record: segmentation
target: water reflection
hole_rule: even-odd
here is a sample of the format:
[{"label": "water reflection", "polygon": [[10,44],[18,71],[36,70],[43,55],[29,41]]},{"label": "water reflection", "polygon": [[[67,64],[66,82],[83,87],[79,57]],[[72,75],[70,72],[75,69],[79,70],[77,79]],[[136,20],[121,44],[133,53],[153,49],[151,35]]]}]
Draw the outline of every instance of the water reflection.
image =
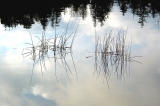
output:
[{"label": "water reflection", "polygon": [[[58,82],[55,78],[54,69],[54,64],[49,64],[47,56],[44,54],[46,58],[45,63],[47,70],[44,69],[43,80],[40,72],[40,65],[35,66],[33,80],[32,85],[28,86],[28,83],[31,76],[32,64],[33,62],[31,60],[23,59],[21,54],[22,50],[21,48],[32,47],[31,37],[28,32],[31,32],[32,37],[34,46],[40,46],[43,38],[43,41],[53,38],[52,43],[54,40],[54,31],[53,27],[47,26],[45,32],[46,36],[42,36],[42,29],[39,23],[34,24],[31,29],[24,29],[20,26],[10,30],[6,30],[1,24],[0,27],[0,58],[1,56],[0,65],[0,90],[4,92],[0,92],[0,105],[5,106],[5,105],[14,106],[12,105],[21,106],[45,106],[43,105],[50,106],[96,106],[140,106],[138,105],[147,106],[159,106],[160,102],[160,94],[159,90],[160,88],[159,83],[160,79],[159,54],[160,50],[159,33],[156,26],[154,26],[152,18],[150,20],[143,28],[139,28],[139,25],[137,25],[137,16],[133,19],[131,13],[125,13],[129,15],[122,16],[118,9],[114,6],[112,11],[109,15],[108,21],[102,26],[96,25],[97,35],[104,35],[105,32],[110,32],[110,29],[114,30],[113,32],[121,29],[125,30],[128,26],[127,37],[132,37],[132,55],[134,56],[138,55],[143,56],[144,62],[142,65],[134,61],[131,65],[130,72],[131,72],[130,77],[125,80],[117,80],[117,76],[110,77],[109,89],[103,81],[103,76],[99,76],[98,80],[93,73],[94,69],[94,57],[86,59],[85,57],[89,55],[90,52],[92,52],[92,56],[94,56],[95,43],[94,28],[92,21],[92,16],[87,16],[85,20],[81,20],[79,26],[72,48],[73,52],[75,56],[74,61],[75,62],[78,75],[78,81],[72,80],[68,80],[68,76],[66,79],[66,74],[62,66],[57,64],[57,77],[59,78]],[[62,23],[59,23],[59,28],[61,33],[61,30],[65,31],[64,24],[66,25],[68,21],[65,21],[68,19],[67,14],[62,17]],[[70,69],[74,69],[71,58],[70,53],[65,57],[67,62],[71,66]],[[75,23],[75,19],[71,18],[72,23]],[[72,27],[68,28],[69,31],[73,30]],[[54,51],[48,49],[53,55]],[[25,44],[27,42],[31,42],[29,45]],[[106,43],[101,42],[100,46]],[[46,48],[45,44],[43,42],[43,47]],[[99,36],[99,38],[103,39],[103,36]],[[57,59],[57,61],[61,62],[61,59]],[[41,47],[38,47],[37,53]],[[130,43],[125,42],[128,46]],[[57,35],[59,35],[57,30],[56,28]],[[49,59],[54,61],[54,58]],[[105,38],[109,38],[106,35]],[[105,50],[104,48],[99,50]],[[33,51],[31,48],[29,50]],[[38,55],[37,59],[40,57]],[[39,36],[38,38],[35,36]]]},{"label": "water reflection", "polygon": [[[24,28],[31,28],[34,23],[36,22],[40,22],[44,30],[50,21],[52,22],[52,26],[57,25],[58,25],[61,19],[61,16],[64,12],[66,8],[72,8],[71,10],[71,14],[81,16],[79,17],[85,18],[87,15],[87,9],[89,9],[91,14],[94,25],[95,25],[100,22],[103,26],[103,24],[107,19],[114,5],[118,5],[123,15],[128,11],[129,11],[134,15],[138,16],[139,18],[138,23],[140,23],[142,27],[144,24],[150,16],[155,17],[160,13],[160,4],[158,0],[105,0],[101,1],[97,0],[78,0],[74,1],[70,0],[64,0],[58,1],[60,0],[55,0],[54,3],[42,2],[39,1],[38,5],[35,3],[25,3],[29,5],[30,5],[29,8],[25,6],[23,8],[23,4],[20,8],[19,6],[14,6],[14,8],[10,7],[12,9],[4,9],[3,6],[0,9],[0,15],[1,23],[6,27],[14,27],[20,24],[24,26]],[[16,3],[12,3],[14,4],[16,5]]]}]

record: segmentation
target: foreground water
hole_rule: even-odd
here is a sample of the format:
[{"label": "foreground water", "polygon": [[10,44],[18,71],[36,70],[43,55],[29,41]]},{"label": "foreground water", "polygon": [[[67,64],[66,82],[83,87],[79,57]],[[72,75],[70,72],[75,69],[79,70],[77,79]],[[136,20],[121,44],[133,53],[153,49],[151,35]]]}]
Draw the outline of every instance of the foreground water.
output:
[{"label": "foreground water", "polygon": [[[71,17],[69,13],[62,14],[62,19],[58,27],[56,27],[56,33],[59,35],[66,31],[66,27],[68,26],[67,34],[70,34],[76,30],[76,25],[78,25],[78,30],[77,30],[72,49],[72,54],[68,53],[65,59],[68,66],[64,65],[61,58],[56,60],[56,70],[55,67],[55,58],[47,58],[42,62],[34,63],[30,56],[26,57],[22,55],[23,48],[32,47],[30,44],[32,43],[31,36],[35,45],[39,41],[38,37],[41,38],[42,34],[45,34],[47,39],[52,38],[55,33],[55,28],[48,25],[45,32],[39,22],[35,24],[29,29],[25,29],[20,25],[15,28],[6,28],[2,25],[0,25],[0,58],[1,56],[0,65],[0,105],[3,106],[14,106],[12,105],[21,106],[68,106],[158,106],[160,102],[159,84],[160,78],[159,54],[160,50],[159,33],[159,27],[157,19],[148,18],[148,22],[142,28],[140,24],[137,24],[138,17],[132,15],[128,12],[124,17],[115,5],[107,20],[102,27],[100,24],[95,27],[92,25],[94,24],[90,15],[88,13],[87,17],[83,20],[79,17]],[[109,76],[109,80],[102,74],[97,74],[95,71],[94,55],[95,45],[95,31],[97,36],[104,36],[112,31],[114,37],[120,30],[127,32],[127,45],[129,45],[132,40],[131,51],[131,56],[139,56],[136,60],[140,62],[131,62],[129,69],[123,76],[122,78],[117,77],[117,74],[113,72]],[[69,66],[69,69],[65,69]]]}]

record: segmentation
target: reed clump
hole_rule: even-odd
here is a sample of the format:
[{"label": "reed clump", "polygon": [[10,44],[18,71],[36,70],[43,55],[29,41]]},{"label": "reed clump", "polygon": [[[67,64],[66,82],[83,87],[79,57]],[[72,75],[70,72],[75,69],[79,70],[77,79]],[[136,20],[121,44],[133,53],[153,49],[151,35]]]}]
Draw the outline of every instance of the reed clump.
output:
[{"label": "reed clump", "polygon": [[126,37],[127,33],[123,31],[119,31],[115,36],[111,35],[113,34],[111,30],[111,32],[102,38],[102,37],[96,35],[95,38],[95,68],[98,75],[101,74],[105,75],[107,79],[108,79],[111,74],[112,73],[116,73],[118,78],[122,78],[126,73],[129,69],[129,63],[134,61],[139,62],[134,59],[139,56],[136,56],[132,57],[131,54],[131,42],[128,44],[126,44]]},{"label": "reed clump", "polygon": [[72,54],[72,49],[75,37],[76,37],[76,33],[78,28],[78,24],[76,27],[75,31],[69,34],[67,33],[68,29],[68,23],[67,26],[65,30],[61,35],[57,35],[56,32],[56,28],[55,31],[55,35],[53,37],[49,38],[46,37],[45,32],[44,34],[43,32],[41,37],[36,37],[38,40],[38,42],[34,42],[33,39],[33,37],[30,33],[31,43],[25,43],[30,46],[25,48],[24,48],[22,52],[22,55],[25,57],[30,57],[33,61],[33,66],[32,73],[36,64],[40,64],[42,75],[43,77],[43,70],[45,70],[47,69],[45,64],[45,60],[53,58],[54,59],[55,67],[55,74],[56,76],[56,71],[57,59],[60,59],[66,71],[72,73],[70,68],[66,60],[66,56],[69,55],[70,55],[74,66],[74,70],[76,71],[76,69]]}]

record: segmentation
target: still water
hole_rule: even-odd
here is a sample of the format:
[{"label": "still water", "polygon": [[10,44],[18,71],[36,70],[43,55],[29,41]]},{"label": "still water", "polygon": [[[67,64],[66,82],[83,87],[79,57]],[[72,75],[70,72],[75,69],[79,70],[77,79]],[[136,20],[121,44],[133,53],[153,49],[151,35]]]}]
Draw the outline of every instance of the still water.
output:
[{"label": "still water", "polygon": [[[159,63],[160,53],[160,44],[159,35],[160,37],[159,24],[160,19],[159,15],[154,18],[151,16],[146,17],[146,21],[143,23],[137,15],[133,15],[130,10],[125,12],[125,16],[123,13],[115,3],[107,16],[105,21],[99,23],[93,19],[93,11],[90,11],[88,4],[86,8],[85,19],[81,16],[72,14],[72,8],[65,8],[65,10],[60,12],[61,19],[58,23],[53,25],[52,21],[47,22],[47,24],[42,24],[42,21],[35,21],[34,24],[25,27],[25,25],[15,21],[12,26],[9,21],[4,22],[1,16],[0,33],[0,90],[0,105],[3,106],[160,106],[160,84],[159,86],[160,79],[160,68]],[[110,46],[106,56],[108,60],[104,59],[105,50],[103,50],[105,39],[109,39],[109,34],[111,38]],[[122,46],[113,46],[117,44],[123,46],[123,39],[117,37],[117,35],[125,35],[125,50],[120,49],[120,55],[118,58],[119,53],[117,48]],[[126,59],[122,60],[121,55],[125,53]],[[91,5],[93,9],[95,5]],[[95,45],[99,45],[97,49]],[[119,65],[117,70],[117,63]],[[102,17],[97,19],[101,20]]]}]

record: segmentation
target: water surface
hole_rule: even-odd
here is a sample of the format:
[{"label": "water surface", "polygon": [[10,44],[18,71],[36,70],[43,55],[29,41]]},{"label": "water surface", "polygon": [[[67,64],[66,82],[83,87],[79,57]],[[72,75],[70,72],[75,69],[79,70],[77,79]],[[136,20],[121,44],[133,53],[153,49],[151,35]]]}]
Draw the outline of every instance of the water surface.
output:
[{"label": "water surface", "polygon": [[[59,6],[56,18],[60,18],[60,21],[49,21],[57,13],[53,14],[52,13],[44,10],[40,16],[35,9],[31,14],[27,15],[23,13],[20,16],[19,13],[7,17],[3,14],[1,15],[0,36],[0,58],[1,56],[0,65],[0,105],[3,106],[49,106],[121,106],[159,106],[160,93],[159,92],[160,71],[159,62],[160,55],[159,54],[160,50],[159,43],[159,15],[158,17],[159,10],[157,5],[152,1],[145,2],[139,5],[132,5],[136,2],[125,0],[123,1],[119,0],[114,2],[119,2],[120,7],[111,0],[104,5],[94,0],[88,6],[88,2],[83,2],[77,6],[81,9],[77,12],[72,10],[76,9],[76,4],[74,9],[69,8],[69,1],[67,6],[59,5]],[[110,74],[104,75],[103,71],[97,70],[95,68],[95,36],[103,37],[108,35],[112,31],[111,37],[116,36],[119,31],[126,32],[126,46],[131,46],[131,57],[138,56],[134,62],[129,62],[127,67],[122,76],[117,76],[114,67],[110,67]],[[72,52],[66,53],[65,58],[65,62],[57,52],[56,60],[55,62],[54,54],[50,49],[48,57],[37,59],[39,60],[33,61],[32,54],[26,57],[23,55],[23,50],[31,46],[33,40],[34,45],[39,45],[43,34],[46,39],[52,39],[55,35],[59,36],[65,33],[68,37],[73,31],[73,35],[76,30],[76,34],[72,48]],[[141,7],[154,7],[150,10]],[[70,46],[71,41],[66,43],[66,47]],[[62,10],[62,7],[68,7]],[[72,15],[75,13],[80,15]],[[97,10],[100,8],[101,11],[101,12]],[[104,11],[101,10],[104,7]],[[147,10],[142,12],[141,10]],[[83,14],[77,13],[82,12]],[[48,13],[52,14],[47,15]]]}]

